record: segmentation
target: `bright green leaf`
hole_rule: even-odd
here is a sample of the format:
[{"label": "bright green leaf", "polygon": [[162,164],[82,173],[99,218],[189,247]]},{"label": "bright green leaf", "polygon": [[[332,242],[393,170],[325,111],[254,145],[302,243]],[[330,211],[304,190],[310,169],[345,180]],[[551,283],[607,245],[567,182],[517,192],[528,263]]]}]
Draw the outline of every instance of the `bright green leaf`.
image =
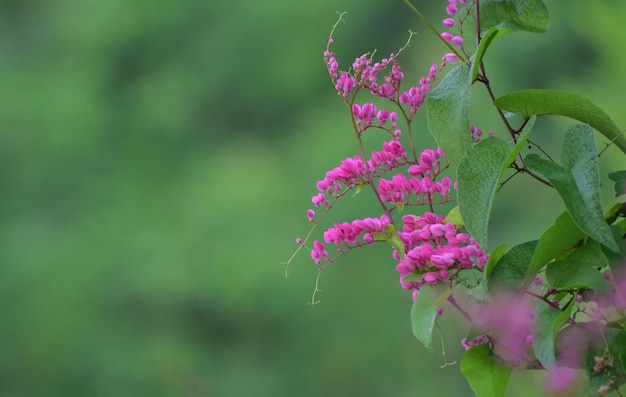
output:
[{"label": "bright green leaf", "polygon": [[411,315],[412,331],[414,335],[424,346],[427,350],[432,351],[432,334],[437,315],[438,303],[439,298],[448,291],[444,286],[437,284],[434,285],[426,284],[420,288],[420,291],[411,309]]},{"label": "bright green leaf", "polygon": [[393,224],[386,224],[384,232],[379,231],[375,231],[373,234],[374,239],[378,241],[386,241],[397,251],[400,258],[403,259],[405,252],[404,242],[400,238]]},{"label": "bright green leaf", "polygon": [[527,277],[532,278],[542,267],[580,242],[586,236],[576,225],[567,212],[563,212],[555,221],[555,223],[547,229],[541,236],[539,240],[527,272]]},{"label": "bright green leaf", "polygon": [[450,210],[446,216],[444,220],[444,223],[452,223],[456,225],[458,230],[458,228],[460,228],[464,226],[459,210],[458,206],[456,206]]},{"label": "bright green leaf", "polygon": [[575,94],[552,90],[524,90],[505,95],[495,100],[494,104],[500,109],[514,113],[524,118],[536,115],[556,114],[572,118],[588,124],[604,135],[626,154],[626,137],[610,117],[599,107],[587,99]]},{"label": "bright green leaf", "polygon": [[548,28],[549,17],[548,10],[544,3],[540,0],[483,0],[481,3],[480,15],[481,31],[484,31],[494,26],[510,29],[512,31],[526,31],[538,33],[546,32]]},{"label": "bright green leaf", "polygon": [[485,280],[489,280],[493,271],[493,269],[507,251],[507,244],[502,244],[497,247],[491,252],[488,260],[485,266],[484,270]]},{"label": "bright green leaf", "polygon": [[528,267],[536,247],[537,240],[523,243],[513,247],[510,251],[503,255],[491,272],[491,276],[488,281],[488,287],[490,291],[499,290],[513,291],[518,289],[522,284],[526,276]]},{"label": "bright green leaf", "polygon": [[493,26],[483,35],[480,43],[477,49],[475,56],[473,57],[471,69],[472,73],[472,81],[475,81],[478,75],[480,68],[481,63],[483,59],[487,49],[494,41],[503,36],[511,32],[510,30]]},{"label": "bright green leaf", "polygon": [[572,219],[581,230],[591,237],[613,250],[618,251],[618,247],[605,220],[600,201],[600,183],[596,150],[593,132],[589,126],[579,124],[568,128],[563,146],[563,160],[565,168],[555,163],[545,160],[534,154],[528,155],[525,159],[525,165],[546,177],[555,187]]},{"label": "bright green leaf", "polygon": [[470,122],[469,118],[470,104],[470,90],[471,80],[468,66],[460,65],[451,70],[444,78],[439,85],[432,90],[426,99],[428,122],[429,129],[437,144],[443,151],[451,164],[456,167],[464,153],[471,146]]},{"label": "bright green leaf", "polygon": [[460,368],[462,373],[466,378],[476,397],[501,397],[505,396],[511,373],[511,368],[507,367],[492,355],[487,345],[477,345],[466,351],[461,360]]},{"label": "bright green leaf", "polygon": [[513,163],[521,151],[525,146],[528,140],[530,132],[532,129],[536,120],[536,116],[532,115],[527,121],[517,137],[517,142],[513,149],[504,162],[501,166],[501,178],[506,169]]}]

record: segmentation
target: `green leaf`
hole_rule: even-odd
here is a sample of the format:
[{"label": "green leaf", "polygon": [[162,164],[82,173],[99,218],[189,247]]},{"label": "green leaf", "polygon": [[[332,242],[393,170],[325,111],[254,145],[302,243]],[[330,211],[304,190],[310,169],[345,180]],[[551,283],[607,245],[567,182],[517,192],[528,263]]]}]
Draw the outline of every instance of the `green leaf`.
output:
[{"label": "green leaf", "polygon": [[451,164],[456,167],[464,153],[471,146],[470,122],[469,118],[470,104],[470,88],[471,82],[468,66],[460,65],[451,70],[444,78],[438,86],[431,91],[426,100],[427,107],[428,127],[437,144],[443,151]]},{"label": "green leaf", "polygon": [[552,90],[524,90],[505,95],[494,101],[495,106],[503,110],[511,112],[525,118],[534,115],[554,114],[569,117],[588,124],[604,135],[626,154],[626,137],[620,130],[611,118],[599,107],[587,99],[575,94]]},{"label": "green leaf", "polygon": [[466,378],[471,388],[477,397],[501,397],[505,396],[511,373],[511,368],[505,366],[492,355],[487,345],[477,345],[466,351],[461,360],[460,368],[462,373]]},{"label": "green leaf", "polygon": [[452,223],[456,225],[457,226],[457,230],[460,228],[464,227],[464,226],[459,210],[458,206],[456,206],[450,210],[446,216],[444,220],[444,223]]},{"label": "green leaf", "polygon": [[585,236],[585,235],[576,225],[567,212],[563,212],[555,221],[555,223],[547,229],[541,236],[539,240],[527,272],[527,277],[531,278],[545,265],[557,257],[578,244]]},{"label": "green leaf", "polygon": [[562,312],[551,308],[545,307],[539,310],[535,314],[535,319],[531,331],[533,338],[533,349],[537,358],[544,368],[549,369],[555,367],[556,363],[555,348],[555,339],[558,332],[568,320],[573,305],[570,305],[568,309]]},{"label": "green leaf", "polygon": [[510,30],[493,26],[483,35],[480,43],[477,49],[475,56],[473,57],[471,69],[472,73],[472,82],[476,80],[479,72],[481,63],[488,47],[499,38],[510,33]]},{"label": "green leaf", "polygon": [[490,253],[489,258],[485,266],[484,272],[485,280],[489,280],[493,271],[493,269],[507,251],[507,244],[502,244],[497,247]]},{"label": "green leaf", "polygon": [[524,148],[529,137],[530,132],[532,129],[536,120],[536,116],[532,115],[526,122],[523,128],[517,137],[517,142],[513,149],[504,162],[501,166],[501,177],[506,169],[506,168],[510,166],[515,160],[523,148]]},{"label": "green leaf", "polygon": [[374,239],[378,241],[384,241],[389,243],[397,252],[400,258],[402,259],[404,258],[405,250],[404,242],[400,238],[393,224],[386,224],[384,232],[379,231],[375,231],[373,234]]},{"label": "green leaf", "polygon": [[511,250],[504,254],[492,270],[490,279],[488,281],[488,287],[490,291],[499,290],[513,291],[518,289],[522,284],[526,276],[528,267],[534,252],[537,242],[536,240],[523,243],[513,247]]},{"label": "green leaf", "polygon": [[609,178],[610,179],[615,182],[615,197],[626,194],[626,170],[619,171],[613,172],[608,174]]},{"label": "green leaf", "polygon": [[611,226],[611,230],[616,239],[620,239],[621,243],[619,252],[614,252],[602,247],[604,253],[606,257],[609,262],[610,269],[614,275],[622,275],[624,270],[626,255],[626,240],[624,240],[622,236],[626,227],[626,220],[622,223],[619,222],[615,225]]},{"label": "green leaf", "polygon": [[608,210],[605,214],[605,218],[608,224],[610,225],[614,223],[617,219],[621,217],[626,218],[626,202],[622,203],[620,203],[616,204]]},{"label": "green leaf", "polygon": [[481,0],[480,19],[481,31],[484,31],[494,26],[510,29],[512,31],[525,31],[539,33],[547,32],[548,27],[549,17],[548,10],[544,3],[540,0]]},{"label": "green leaf", "polygon": [[473,236],[483,250],[488,250],[488,226],[492,208],[498,186],[506,170],[513,162],[524,146],[536,119],[535,117],[531,117],[518,136],[516,145],[511,149],[510,145],[500,138],[494,137],[488,137],[469,149],[459,164],[457,172],[458,176],[458,202],[459,210],[469,234]]},{"label": "green leaf", "polygon": [[600,186],[597,154],[593,132],[587,125],[578,124],[568,128],[565,138],[562,155],[564,167],[550,161],[545,160],[534,154],[528,155],[525,159],[526,166],[542,174],[552,183],[559,194],[571,218],[581,230],[591,237],[617,252],[619,249],[606,221],[602,209],[600,199]]},{"label": "green leaf", "polygon": [[495,195],[501,176],[501,167],[511,150],[509,145],[502,139],[495,137],[488,137],[472,147],[461,160],[457,171],[458,177],[458,203],[460,212],[469,234],[473,236],[483,250],[488,250],[488,224]]},{"label": "green leaf", "polygon": [[594,260],[593,255],[595,254],[584,252],[594,249],[586,245],[577,249],[581,253],[575,252],[566,259],[553,262],[548,265],[546,271],[546,277],[551,288],[562,289],[587,288],[599,292],[606,292],[609,286],[598,268],[606,265],[606,258],[599,258]]},{"label": "green leaf", "polygon": [[427,350],[432,351],[432,334],[437,314],[438,304],[441,297],[446,295],[449,290],[442,285],[436,284],[434,285],[426,284],[421,287],[418,295],[411,309],[411,315],[412,331],[414,335],[424,346]]}]

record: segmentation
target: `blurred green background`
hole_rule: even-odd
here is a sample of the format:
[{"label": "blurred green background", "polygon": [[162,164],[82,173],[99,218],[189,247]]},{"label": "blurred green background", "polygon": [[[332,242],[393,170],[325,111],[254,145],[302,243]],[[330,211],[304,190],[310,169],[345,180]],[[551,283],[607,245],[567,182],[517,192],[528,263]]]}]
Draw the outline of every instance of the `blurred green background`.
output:
[{"label": "blurred green background", "polygon": [[[267,1],[133,0],[0,0],[0,354],[0,396],[470,396],[457,364],[444,368],[437,336],[435,353],[427,353],[410,334],[410,294],[401,290],[387,246],[351,252],[322,274],[318,306],[307,305],[315,286],[316,268],[305,252],[294,260],[285,279],[283,262],[310,227],[304,215],[318,179],[343,158],[355,155],[355,145],[344,107],[328,81],[322,55],[336,11],[349,11],[335,36],[337,56],[346,68],[354,57],[376,48],[382,57],[405,43],[408,28],[419,32],[401,59],[406,74],[416,81],[446,50],[401,1],[327,0],[313,2]],[[612,115],[620,126],[626,126],[623,108],[626,33],[620,28],[626,5],[619,1],[547,1],[553,19],[548,35],[518,34],[496,44],[486,60],[497,95],[521,88],[562,88],[588,96]],[[504,241],[514,244],[533,238],[554,219],[558,197],[531,184],[539,192],[522,196],[514,188],[503,189],[492,226],[494,244]],[[329,221],[379,215],[372,202],[363,194],[343,203]],[[441,320],[449,362],[459,359],[464,327],[449,314]],[[550,148],[568,122],[541,122],[537,139]],[[484,130],[494,128],[493,108],[484,104],[474,108],[475,123]],[[437,25],[447,3],[418,0],[414,1]],[[519,374],[510,395],[529,395],[523,386],[541,382],[536,374]],[[422,147],[431,145],[423,116],[417,123]],[[602,159],[603,165],[620,165],[616,150],[609,149]]]}]

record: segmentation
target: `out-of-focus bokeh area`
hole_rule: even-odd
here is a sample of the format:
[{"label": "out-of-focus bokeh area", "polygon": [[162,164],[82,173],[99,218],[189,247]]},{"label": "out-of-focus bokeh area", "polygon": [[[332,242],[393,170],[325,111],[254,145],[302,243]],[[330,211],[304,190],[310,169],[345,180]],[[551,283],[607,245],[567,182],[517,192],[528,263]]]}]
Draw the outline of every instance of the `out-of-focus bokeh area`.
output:
[{"label": "out-of-focus bokeh area", "polygon": [[[227,2],[223,0],[79,1],[4,0],[0,2],[0,383],[0,396],[465,396],[471,393],[456,364],[444,367],[438,335],[431,355],[410,334],[410,294],[401,290],[388,247],[378,246],[349,253],[322,273],[318,305],[307,305],[315,286],[316,268],[305,251],[292,262],[286,279],[284,262],[310,227],[305,216],[317,180],[342,159],[357,153],[346,110],[329,83],[322,56],[337,11],[349,12],[336,33],[336,55],[346,68],[354,57],[374,49],[380,57],[404,45],[410,28],[419,33],[401,58],[407,78],[416,81],[446,50],[401,1],[345,0],[302,2],[280,0]],[[486,61],[497,95],[521,88],[560,88],[589,96],[625,127],[625,33],[621,26],[626,5],[619,2],[547,1],[553,19],[548,35],[518,34],[497,42]],[[514,244],[534,237],[553,220],[553,207],[560,205],[555,194],[531,184],[533,190],[503,189],[492,226],[494,244],[504,241]],[[328,222],[379,215],[374,202],[364,194],[344,201]],[[448,362],[458,360],[465,330],[448,309],[441,323]],[[415,0],[415,4],[439,27],[447,1]],[[498,128],[492,107],[487,102],[473,110],[480,129]],[[541,122],[548,147],[558,141],[566,122]],[[527,395],[522,386],[541,382],[537,376],[518,375],[511,395]],[[416,124],[422,146],[432,145],[423,116]],[[603,155],[603,165],[616,163],[615,149]]]}]

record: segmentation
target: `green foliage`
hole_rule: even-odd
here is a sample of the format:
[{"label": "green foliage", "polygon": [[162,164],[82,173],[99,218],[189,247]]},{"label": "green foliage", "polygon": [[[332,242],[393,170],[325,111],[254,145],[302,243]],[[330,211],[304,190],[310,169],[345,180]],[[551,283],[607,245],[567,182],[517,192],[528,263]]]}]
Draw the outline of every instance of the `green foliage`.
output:
[{"label": "green foliage", "polygon": [[497,98],[493,103],[500,109],[514,113],[522,117],[530,117],[534,115],[547,115],[552,114],[565,116],[588,124],[603,134],[626,154],[626,137],[612,119],[600,108],[591,101],[576,94],[552,90],[539,90],[533,89],[513,93]]},{"label": "green foliage", "polygon": [[487,0],[481,1],[480,6],[481,15],[480,24],[481,31],[485,31],[492,27],[506,28],[512,31],[525,31],[539,33],[543,33],[547,31],[548,27],[549,17],[548,10],[542,0]]},{"label": "green foliage", "polygon": [[579,124],[568,128],[563,145],[562,153],[563,161],[562,166],[534,155],[530,155],[525,158],[525,165],[543,174],[554,186],[564,203],[572,219],[581,230],[614,251],[618,251],[618,246],[606,222],[601,206],[599,172],[596,147],[593,132],[589,126]]},{"label": "green foliage", "polygon": [[527,272],[527,277],[533,277],[545,265],[562,254],[578,245],[586,235],[576,225],[568,213],[564,212],[556,219],[554,224],[544,231],[539,240]]},{"label": "green foliage", "polygon": [[501,180],[506,170],[511,164],[524,146],[536,119],[532,117],[526,124],[518,139],[517,143],[513,149],[504,141],[496,137],[487,138],[470,148],[459,164],[458,170],[459,186],[458,192],[459,210],[463,218],[464,224],[469,232],[483,248],[488,249],[488,226],[494,199]]},{"label": "green foliage", "polygon": [[472,81],[475,81],[478,76],[483,60],[483,58],[489,46],[499,38],[506,35],[510,33],[510,30],[504,28],[500,28],[496,26],[491,26],[483,35],[481,42],[480,42],[475,54],[472,58],[472,64],[471,69],[472,77]]},{"label": "green foliage", "polygon": [[470,93],[471,81],[468,66],[460,65],[451,70],[444,78],[436,88],[432,90],[426,100],[429,130],[439,146],[443,149],[449,162],[456,167],[471,143],[471,139],[468,133],[470,128],[469,115]]},{"label": "green foliage", "polygon": [[463,355],[461,362],[461,372],[467,379],[476,397],[501,397],[505,396],[512,370],[501,363],[496,357],[492,355],[488,346],[483,344],[472,347]]},{"label": "green foliage", "polygon": [[531,329],[533,338],[533,349],[537,358],[544,368],[551,369],[556,366],[555,339],[559,330],[563,327],[569,318],[573,306],[569,306],[569,308],[563,311],[556,310],[551,307],[538,308],[535,314],[535,320]]},{"label": "green foliage", "polygon": [[420,290],[420,292],[412,306],[411,313],[411,321],[413,334],[424,346],[427,350],[432,351],[432,335],[437,315],[437,311],[439,307],[452,292],[439,284],[432,285],[426,284]]},{"label": "green foliage", "polygon": [[611,180],[615,182],[615,196],[617,197],[626,194],[626,170],[622,171],[618,171],[607,174]]},{"label": "green foliage", "polygon": [[522,286],[525,280],[529,265],[537,245],[537,241],[529,241],[515,246],[505,253],[493,268],[491,275],[488,281],[488,286],[490,291],[516,291]]},{"label": "green foliage", "polygon": [[468,231],[485,250],[488,246],[488,225],[494,198],[502,175],[502,167],[510,152],[510,147],[505,141],[496,137],[489,137],[469,149],[467,153],[461,160],[457,171],[459,180],[458,196],[459,208],[464,223]]}]

